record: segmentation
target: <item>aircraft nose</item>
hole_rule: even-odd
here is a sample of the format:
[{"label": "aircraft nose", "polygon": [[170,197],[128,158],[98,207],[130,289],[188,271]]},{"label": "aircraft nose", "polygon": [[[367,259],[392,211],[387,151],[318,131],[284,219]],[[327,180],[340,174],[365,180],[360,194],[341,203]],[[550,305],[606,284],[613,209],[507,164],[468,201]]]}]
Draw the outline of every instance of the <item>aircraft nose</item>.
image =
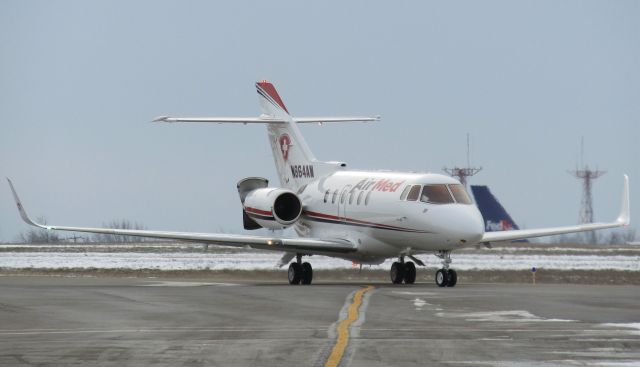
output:
[{"label": "aircraft nose", "polygon": [[455,218],[453,225],[449,227],[452,230],[449,234],[450,239],[460,245],[473,244],[477,243],[481,240],[484,233],[484,221],[479,211],[475,205],[470,205],[461,210],[459,210]]},{"label": "aircraft nose", "polygon": [[478,243],[482,238],[485,230],[484,221],[482,216],[475,205],[473,205],[471,210],[467,219],[468,223],[466,232],[463,239],[467,241],[467,243]]}]

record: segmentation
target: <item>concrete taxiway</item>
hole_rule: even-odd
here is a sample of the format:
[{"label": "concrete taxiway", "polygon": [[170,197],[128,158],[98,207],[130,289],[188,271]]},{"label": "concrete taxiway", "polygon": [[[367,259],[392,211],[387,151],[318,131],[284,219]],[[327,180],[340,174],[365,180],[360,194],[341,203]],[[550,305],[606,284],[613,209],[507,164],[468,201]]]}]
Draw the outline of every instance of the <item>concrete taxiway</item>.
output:
[{"label": "concrete taxiway", "polygon": [[624,286],[487,284],[461,284],[454,288],[438,288],[431,283],[396,287],[385,283],[318,283],[311,286],[290,286],[283,283],[214,283],[209,280],[187,280],[107,278],[21,277],[0,276],[0,366],[139,366],[227,366],[478,366],[640,366],[640,286]]}]

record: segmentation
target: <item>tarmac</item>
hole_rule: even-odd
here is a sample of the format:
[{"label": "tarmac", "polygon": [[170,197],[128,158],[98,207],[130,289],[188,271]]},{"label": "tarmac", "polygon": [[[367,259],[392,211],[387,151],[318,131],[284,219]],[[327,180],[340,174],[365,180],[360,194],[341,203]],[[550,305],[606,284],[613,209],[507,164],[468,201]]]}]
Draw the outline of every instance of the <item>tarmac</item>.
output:
[{"label": "tarmac", "polygon": [[262,282],[217,283],[207,279],[148,279],[142,278],[0,276],[0,366],[383,366],[640,366],[640,286],[549,284],[460,284],[454,288],[438,288],[434,284],[396,285],[377,283],[317,282],[310,286],[290,286],[285,282]]}]

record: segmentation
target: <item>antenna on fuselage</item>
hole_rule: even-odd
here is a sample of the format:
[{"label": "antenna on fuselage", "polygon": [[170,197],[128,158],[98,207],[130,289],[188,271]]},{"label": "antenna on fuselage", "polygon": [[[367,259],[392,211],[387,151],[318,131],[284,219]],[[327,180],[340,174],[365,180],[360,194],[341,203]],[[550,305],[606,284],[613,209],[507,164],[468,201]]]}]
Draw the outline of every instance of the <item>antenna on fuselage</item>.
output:
[{"label": "antenna on fuselage", "polygon": [[451,176],[458,178],[461,183],[467,188],[467,177],[473,176],[481,171],[483,167],[471,167],[470,160],[470,140],[469,133],[467,133],[467,167],[459,167],[455,166],[451,168],[444,167],[443,170]]}]

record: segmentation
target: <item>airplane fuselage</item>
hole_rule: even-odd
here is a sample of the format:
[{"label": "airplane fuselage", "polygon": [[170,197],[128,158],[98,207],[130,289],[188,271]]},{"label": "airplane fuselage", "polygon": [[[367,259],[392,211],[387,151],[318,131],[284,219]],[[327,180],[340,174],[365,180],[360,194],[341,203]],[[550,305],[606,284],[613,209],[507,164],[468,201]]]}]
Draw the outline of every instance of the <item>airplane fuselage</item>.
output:
[{"label": "airplane fuselage", "polygon": [[[478,243],[484,232],[483,219],[476,206],[469,201],[462,203],[456,201],[449,188],[461,188],[459,181],[445,175],[426,173],[409,173],[370,171],[351,171],[343,170],[317,179],[300,188],[298,194],[304,206],[303,215],[294,227],[300,237],[313,237],[320,236],[344,239],[358,245],[358,252],[343,257],[363,263],[379,263],[390,257],[445,250],[452,250]],[[408,194],[415,185],[421,194],[424,185],[447,191],[451,202],[441,203],[430,202],[426,197],[408,198]]]}]

